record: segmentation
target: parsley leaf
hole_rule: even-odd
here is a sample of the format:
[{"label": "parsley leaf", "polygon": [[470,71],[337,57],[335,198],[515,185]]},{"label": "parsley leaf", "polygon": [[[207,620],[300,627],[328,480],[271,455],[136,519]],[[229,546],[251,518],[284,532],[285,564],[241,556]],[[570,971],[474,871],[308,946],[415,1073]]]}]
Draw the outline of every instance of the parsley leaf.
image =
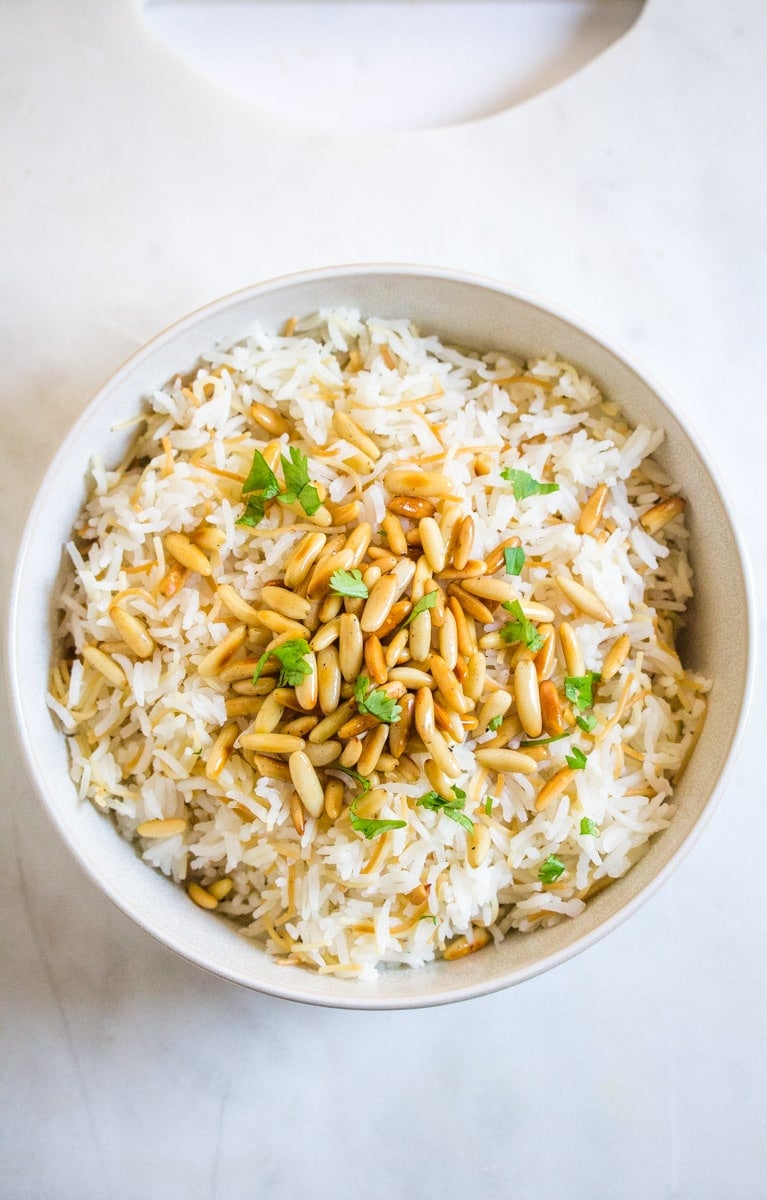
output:
[{"label": "parsley leaf", "polygon": [[539,869],[538,877],[541,882],[547,883],[551,883],[558,879],[565,871],[565,865],[558,857],[552,854],[548,856]]},{"label": "parsley leaf", "polygon": [[360,598],[367,598],[369,594],[368,589],[363,580],[362,573],[359,569],[346,570],[338,569],[330,576],[330,589],[338,595]]},{"label": "parsley leaf", "polygon": [[599,836],[600,831],[597,825],[589,817],[583,817],[580,822],[580,835]]},{"label": "parsley leaf", "polygon": [[265,502],[263,496],[251,496],[247,498],[246,508],[243,514],[236,520],[235,524],[251,527],[255,526],[263,520],[265,513]]},{"label": "parsley leaf", "polygon": [[420,613],[434,608],[437,603],[439,594],[437,590],[435,589],[424,594],[421,599],[417,601],[409,615],[399,628],[401,629],[407,627]]},{"label": "parsley leaf", "polygon": [[518,502],[532,495],[553,493],[559,490],[559,485],[555,483],[542,483],[536,480],[528,473],[522,470],[505,468],[501,470],[501,477],[512,484],[512,490],[515,498]]},{"label": "parsley leaf", "polygon": [[281,456],[281,460],[286,487],[286,491],[279,496],[280,503],[288,504],[298,501],[306,514],[311,516],[319,509],[321,502],[317,489],[309,482],[308,459],[297,447],[290,446],[288,452],[290,457]]},{"label": "parsley leaf", "polygon": [[336,762],[328,766],[328,770],[335,770],[343,773],[355,780],[362,789],[361,796],[371,789],[371,783],[370,779],[362,775],[354,769],[340,765],[340,763]]},{"label": "parsley leaf", "polygon": [[492,812],[493,803],[495,802],[493,797],[488,795],[486,798],[484,807],[486,815],[490,816]]},{"label": "parsley leaf", "polygon": [[572,736],[571,731],[566,731],[557,735],[532,740],[528,740],[520,742],[520,748],[524,748],[538,746],[546,745]]},{"label": "parsley leaf", "polygon": [[367,676],[359,676],[355,682],[354,689],[355,699],[360,713],[374,716],[384,723],[389,724],[396,723],[400,718],[402,710],[400,705],[393,699],[387,696],[383,690],[375,689],[367,693],[371,682]]},{"label": "parsley leaf", "polygon": [[507,643],[522,642],[534,653],[544,645],[544,639],[539,633],[534,623],[526,618],[519,600],[511,602],[503,602],[503,608],[512,614],[516,620],[508,622],[501,628],[500,633],[502,640]]},{"label": "parsley leaf", "polygon": [[281,665],[279,680],[279,686],[298,686],[304,678],[312,674],[312,667],[305,659],[310,652],[310,648],[306,640],[301,638],[287,641],[264,653],[259,660],[252,678],[253,684],[257,682],[269,658],[276,657]]},{"label": "parsley leaf", "polygon": [[488,730],[495,732],[499,729],[503,719],[501,714],[495,716],[489,721],[487,726]]},{"label": "parsley leaf", "polygon": [[519,576],[526,560],[525,550],[520,547],[505,547],[503,553],[506,573],[513,576]]},{"label": "parsley leaf", "polygon": [[598,722],[596,717],[592,714],[585,715],[580,715],[576,717],[576,723],[583,731],[588,733],[592,732]]},{"label": "parsley leaf", "polygon": [[466,797],[466,792],[454,785],[452,789],[455,799],[449,802],[435,791],[430,791],[417,800],[417,805],[425,807],[430,810],[440,812],[462,826],[470,832],[474,831],[474,822],[462,812],[465,805]]},{"label": "parsley leaf", "polygon": [[249,472],[242,489],[243,496],[257,491],[264,493],[264,499],[271,499],[279,493],[279,485],[276,477],[260,451],[256,450],[253,453],[253,458]]},{"label": "parsley leaf", "polygon": [[352,828],[356,831],[361,833],[369,840],[387,831],[406,827],[406,822],[401,820],[384,819],[380,820],[359,817],[356,812],[356,807],[359,796],[351,804],[349,809]]},{"label": "parsley leaf", "polygon": [[592,706],[594,702],[593,690],[595,685],[601,678],[600,674],[596,672],[590,672],[583,676],[577,677],[566,677],[564,683],[565,696],[570,702],[575,704],[578,709],[582,711]]},{"label": "parsley leaf", "polygon": [[569,767],[575,770],[580,770],[585,768],[587,763],[587,756],[579,747],[573,747],[571,754],[566,756],[566,761]]}]

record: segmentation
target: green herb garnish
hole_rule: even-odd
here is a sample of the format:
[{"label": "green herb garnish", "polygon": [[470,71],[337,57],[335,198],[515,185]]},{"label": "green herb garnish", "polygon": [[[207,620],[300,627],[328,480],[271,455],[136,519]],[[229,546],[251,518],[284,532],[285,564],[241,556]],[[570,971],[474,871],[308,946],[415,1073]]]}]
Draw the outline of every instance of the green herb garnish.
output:
[{"label": "green herb garnish", "polygon": [[528,473],[522,470],[509,468],[501,469],[501,477],[512,484],[512,490],[515,498],[518,502],[532,495],[553,493],[559,490],[559,485],[555,483],[542,483],[536,480]]},{"label": "green herb garnish", "polygon": [[[354,769],[340,765],[338,762],[334,762],[326,769],[331,770],[335,770],[343,773],[355,780],[362,789],[362,795],[369,791],[371,787],[371,783],[370,779],[362,775]],[[357,799],[361,798],[358,795]]]},{"label": "green herb garnish", "polygon": [[374,716],[382,722],[388,724],[396,723],[400,718],[402,710],[400,705],[393,699],[387,696],[383,690],[374,690],[367,692],[371,682],[367,676],[359,676],[355,682],[354,689],[354,694],[358,709],[360,713]]},{"label": "green herb garnish", "polygon": [[595,684],[602,678],[598,672],[590,672],[583,676],[577,677],[566,677],[564,683],[565,696],[570,701],[575,704],[578,709],[582,711],[592,706],[594,702],[593,690]]},{"label": "green herb garnish", "polygon": [[591,733],[597,724],[597,718],[592,714],[588,714],[584,715],[580,715],[576,717],[576,723],[584,732]]},{"label": "green herb garnish", "polygon": [[486,798],[484,808],[486,815],[490,816],[492,813],[492,808],[495,801],[493,797],[488,795]]},{"label": "green herb garnish", "polygon": [[465,805],[466,797],[466,792],[454,785],[452,789],[455,799],[449,802],[435,791],[430,791],[417,800],[417,805],[425,807],[430,810],[440,812],[462,826],[470,832],[474,831],[474,822],[462,811]]},{"label": "green herb garnish", "polygon": [[356,812],[356,806],[360,797],[356,797],[349,809],[351,825],[354,830],[361,833],[369,840],[387,831],[406,827],[406,822],[401,820],[384,819],[378,820],[359,817]]},{"label": "green herb garnish", "polygon": [[420,613],[434,608],[438,600],[439,592],[435,589],[426,593],[417,601],[409,615],[401,625],[400,629],[407,627]]},{"label": "green herb garnish", "polygon": [[520,547],[507,547],[503,550],[506,573],[513,576],[519,576],[526,560],[525,550]]},{"label": "green herb garnish", "polygon": [[547,883],[551,883],[558,879],[565,871],[565,865],[558,857],[552,854],[543,862],[539,869],[538,877],[541,882]]},{"label": "green herb garnish", "polygon": [[506,623],[500,630],[501,639],[507,643],[522,642],[533,652],[537,651],[544,645],[544,639],[539,633],[534,623],[526,618],[519,600],[503,602],[503,608],[514,616],[514,620]]},{"label": "green herb garnish", "polygon": [[350,571],[340,569],[333,572],[330,578],[330,589],[338,595],[357,598],[367,598],[369,594],[368,589],[363,580],[362,573],[358,568]]},{"label": "green herb garnish", "polygon": [[293,687],[298,686],[304,678],[312,674],[312,666],[305,660],[310,652],[310,647],[305,639],[294,639],[285,642],[264,653],[259,660],[252,678],[254,684],[258,681],[265,666],[270,657],[276,657],[281,665],[279,680],[279,685]]},{"label": "green herb garnish", "polygon": [[276,498],[282,503],[289,504],[298,500],[307,515],[314,515],[321,503],[317,490],[309,481],[307,456],[295,447],[289,447],[289,459],[280,456],[287,489],[280,493],[280,486],[276,476],[260,451],[255,450],[249,472],[242,489],[242,496],[246,501],[245,511],[236,521],[237,525],[255,526],[264,518],[267,501]]},{"label": "green herb garnish", "polygon": [[585,768],[587,764],[587,756],[579,747],[573,747],[571,754],[566,756],[566,761],[569,767],[575,770],[581,770]]},{"label": "green herb garnish", "polygon": [[281,503],[288,504],[298,501],[306,514],[311,516],[319,509],[321,502],[319,495],[315,487],[310,483],[308,469],[308,457],[301,452],[297,447],[290,446],[288,451],[289,457],[280,456],[287,490],[278,497]]},{"label": "green herb garnish", "polygon": [[500,714],[495,716],[489,721],[487,726],[488,730],[493,732],[497,731],[502,723],[503,718]]},{"label": "green herb garnish", "polygon": [[583,817],[580,822],[580,835],[599,836],[600,831],[597,825],[589,817]]},{"label": "green herb garnish", "polygon": [[558,735],[554,735],[547,737],[523,741],[519,743],[520,748],[524,748],[547,745],[572,736],[571,731],[566,731]]}]

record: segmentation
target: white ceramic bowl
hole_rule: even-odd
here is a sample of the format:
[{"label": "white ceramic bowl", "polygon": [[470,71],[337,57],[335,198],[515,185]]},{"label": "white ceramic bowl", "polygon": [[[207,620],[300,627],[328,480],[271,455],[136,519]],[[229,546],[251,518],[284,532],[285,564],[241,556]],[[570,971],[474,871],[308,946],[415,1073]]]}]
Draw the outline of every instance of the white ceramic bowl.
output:
[{"label": "white ceramic bowl", "polygon": [[[9,643],[10,682],[20,737],[37,788],[60,832],[88,874],[123,911],[170,948],[211,971],[252,988],[294,1000],[358,1008],[418,1007],[476,996],[517,983],[564,960],[596,941],[631,913],[670,875],[706,819],[742,731],[753,670],[753,609],[741,547],[719,487],[698,442],[661,393],[622,356],[572,318],[497,284],[442,270],[395,266],[350,266],[299,275],[264,283],[214,302],[167,329],[128,360],[102,388],[68,435],[45,477],[22,540],[11,601]],[[508,937],[503,944],[454,963],[439,962],[417,970],[384,971],[375,984],[321,976],[297,967],[281,967],[223,920],[190,904],[184,891],[147,867],[90,804],[79,802],[69,777],[65,742],[45,706],[61,545],[65,542],[84,498],[84,474],[94,451],[111,466],[122,458],[130,435],[112,432],[115,425],[136,412],[143,396],[194,366],[199,354],[219,342],[233,344],[254,320],[278,328],[288,317],[330,305],[356,306],[368,315],[409,318],[448,341],[482,349],[506,349],[526,356],[556,351],[581,366],[633,421],[666,428],[667,439],[658,456],[687,495],[696,591],[681,652],[687,665],[714,680],[706,726],[676,793],[679,812],[630,873],[593,898],[582,916],[553,928]],[[722,593],[726,580],[728,620],[721,621]]]}]

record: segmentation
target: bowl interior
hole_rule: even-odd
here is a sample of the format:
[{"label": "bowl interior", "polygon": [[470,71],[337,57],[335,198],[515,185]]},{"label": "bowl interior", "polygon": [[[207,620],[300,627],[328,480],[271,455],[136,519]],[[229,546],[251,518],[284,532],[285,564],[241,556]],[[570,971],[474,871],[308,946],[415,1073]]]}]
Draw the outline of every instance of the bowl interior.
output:
[{"label": "bowl interior", "polygon": [[[29,519],[20,554],[11,609],[9,663],[19,729],[37,786],[59,829],[88,873],[124,911],[167,945],[209,969],[247,985],[290,998],[350,1007],[416,1006],[458,999],[503,987],[543,970],[591,943],[626,915],[666,876],[707,809],[739,731],[750,679],[748,586],[738,545],[724,502],[694,441],[654,388],[612,350],[564,316],[493,285],[444,273],[404,268],[345,268],[261,285],[226,298],[186,318],[142,349],[110,379],[77,423],[54,460]],[[416,970],[383,971],[375,984],[321,976],[296,967],[280,967],[225,923],[193,906],[179,888],[149,869],[91,806],[79,802],[69,776],[65,742],[45,706],[61,545],[66,541],[84,497],[84,474],[94,453],[110,466],[120,460],[130,436],[112,428],[135,413],[143,396],[194,366],[200,353],[217,342],[232,343],[255,321],[276,329],[289,317],[326,306],[354,306],[370,316],[407,317],[446,340],[479,349],[504,349],[526,356],[556,351],[584,369],[633,421],[665,428],[667,437],[657,456],[687,495],[696,595],[689,612],[684,647],[686,665],[715,680],[702,736],[676,792],[678,811],[672,823],[629,874],[592,899],[579,919],[517,937],[456,963],[438,963]],[[721,579],[727,579],[727,623],[721,622]],[[741,639],[730,638],[732,628],[744,631]]]}]

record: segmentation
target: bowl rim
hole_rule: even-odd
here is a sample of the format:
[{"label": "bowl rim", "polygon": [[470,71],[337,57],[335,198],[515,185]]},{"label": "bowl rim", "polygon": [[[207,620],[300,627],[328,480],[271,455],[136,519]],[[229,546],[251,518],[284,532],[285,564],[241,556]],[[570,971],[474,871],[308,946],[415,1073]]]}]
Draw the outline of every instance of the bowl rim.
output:
[{"label": "bowl rim", "polygon": [[[697,842],[720,801],[725,784],[742,749],[754,694],[757,663],[757,602],[752,568],[745,542],[735,520],[732,502],[709,452],[685,412],[680,411],[663,386],[614,341],[567,308],[494,277],[445,267],[393,262],[364,262],[319,267],[280,275],[238,289],[199,306],[169,324],[137,348],[102,381],[55,450],[38,485],[19,538],[8,600],[3,647],[6,659],[6,687],[17,740],[23,751],[26,768],[43,808],[82,870],[116,907],[163,946],[215,976],[277,998],[324,1007],[372,1011],[422,1008],[457,1002],[494,993],[537,976],[587,950],[630,917],[660,889]],[[562,321],[602,346],[630,369],[669,410],[701,458],[727,518],[742,572],[746,610],[746,667],[736,723],[727,757],[710,787],[704,807],[681,844],[643,888],[591,931],[524,967],[508,970],[481,981],[455,988],[442,987],[411,997],[377,996],[369,992],[322,996],[304,993],[294,987],[257,981],[234,969],[212,964],[203,954],[177,936],[173,941],[148,917],[114,892],[108,877],[99,873],[63,824],[40,770],[22,709],[23,682],[19,675],[15,649],[22,585],[33,535],[44,508],[48,479],[91,421],[102,399],[160,346],[201,321],[256,297],[289,286],[342,279],[360,274],[425,278],[478,287],[526,304]]]}]

